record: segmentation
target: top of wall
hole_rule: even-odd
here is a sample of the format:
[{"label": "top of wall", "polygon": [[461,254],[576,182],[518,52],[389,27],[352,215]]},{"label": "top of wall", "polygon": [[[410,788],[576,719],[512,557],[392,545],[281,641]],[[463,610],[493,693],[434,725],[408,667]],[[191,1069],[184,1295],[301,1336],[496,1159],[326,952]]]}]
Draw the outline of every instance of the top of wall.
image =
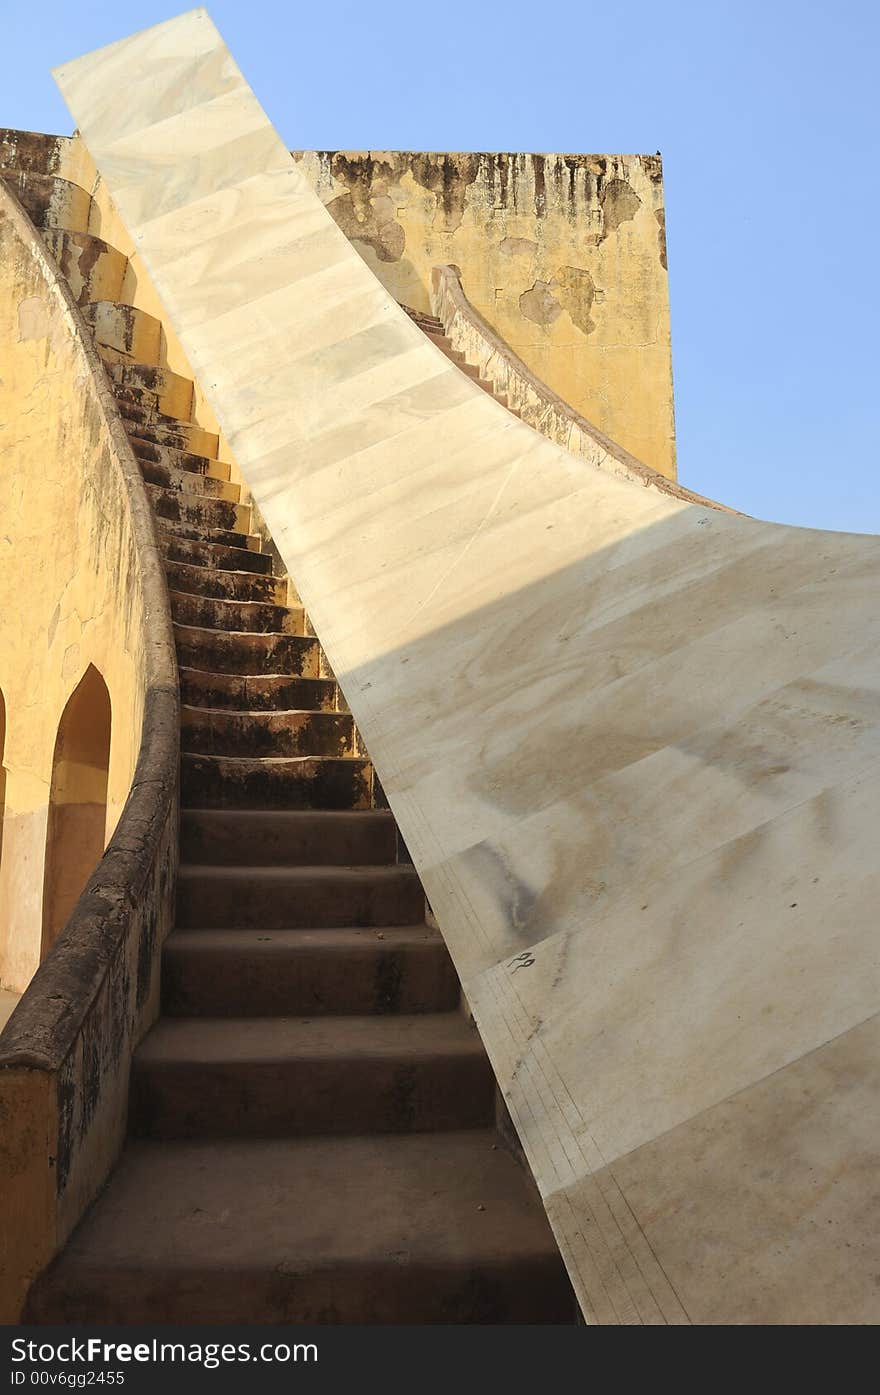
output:
[{"label": "top of wall", "polygon": [[[420,311],[431,312],[432,270],[439,264],[458,266],[469,301],[539,380],[628,452],[669,479],[676,480],[675,443],[662,166],[659,154],[367,151],[293,151],[294,159],[343,231],[386,288],[398,300]],[[0,129],[0,164],[57,174],[95,192],[97,172],[81,139]]]},{"label": "top of wall", "polygon": [[560,209],[573,219],[598,205],[603,214],[602,225],[586,235],[600,240],[635,212],[637,193],[622,188],[636,166],[657,185],[662,185],[662,159],[660,155],[574,153],[365,151],[324,151],[291,151],[295,159],[314,155],[328,174],[343,181],[352,189],[366,189],[378,176],[395,183],[408,171],[416,183],[436,197],[448,220],[453,221],[462,213],[468,187],[484,181],[497,210],[532,211],[537,220],[545,217],[549,206]]},{"label": "top of wall", "polygon": [[344,233],[396,300],[430,312],[433,267],[448,263],[459,268],[467,298],[531,371],[565,401],[633,455],[668,478],[676,479],[672,380],[662,163],[659,155],[398,152],[373,150],[293,152],[295,160]]}]

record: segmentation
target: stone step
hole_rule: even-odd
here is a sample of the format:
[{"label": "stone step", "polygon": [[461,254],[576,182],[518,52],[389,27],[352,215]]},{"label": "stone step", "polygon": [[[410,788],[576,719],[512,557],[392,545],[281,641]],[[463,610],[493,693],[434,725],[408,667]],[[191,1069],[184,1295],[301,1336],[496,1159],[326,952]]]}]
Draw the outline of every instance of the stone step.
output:
[{"label": "stone step", "polygon": [[176,522],[201,530],[249,535],[251,514],[250,506],[226,500],[203,497],[194,493],[162,488],[148,483],[147,488],[155,514],[164,521]]},{"label": "stone step", "polygon": [[217,498],[236,504],[240,501],[240,487],[205,471],[199,473],[174,467],[164,462],[157,462],[135,451],[145,482],[160,488],[193,495],[202,498]]},{"label": "stone step", "polygon": [[154,390],[134,385],[127,385],[121,386],[111,380],[111,384],[118,403],[124,405],[143,407],[151,411],[157,411],[159,406],[159,394]]},{"label": "stone step", "polygon": [[[212,569],[222,574],[246,573],[256,576],[272,576],[273,556],[253,550],[187,538],[178,528],[173,532],[160,529],[159,544],[168,563],[179,563],[211,574]],[[257,544],[259,540],[253,535],[251,541]]]},{"label": "stone step", "polygon": [[440,932],[423,925],[358,929],[236,930],[176,930],[165,941],[162,964],[162,1011],[172,1016],[240,1017],[444,1012],[456,1008],[460,994],[458,981]]},{"label": "stone step", "polygon": [[204,477],[208,476],[217,481],[226,483],[228,489],[237,491],[222,496],[240,500],[240,486],[229,483],[230,475],[229,464],[195,452],[163,445],[144,438],[135,431],[129,430],[129,438],[135,455],[144,463],[150,463],[172,469],[182,474]]},{"label": "stone step", "polygon": [[563,1324],[575,1321],[571,1291],[546,1217],[521,1169],[491,1129],[439,1133],[168,1143],[129,1143],[111,1180],[58,1259],[32,1288],[24,1321],[39,1324],[215,1323],[260,1324]]},{"label": "stone step", "polygon": [[111,381],[124,393],[132,391],[148,393],[155,397],[158,408],[163,413],[185,421],[189,419],[192,410],[194,389],[192,380],[167,369],[152,364],[116,362],[108,365],[107,370]]},{"label": "stone step", "polygon": [[160,546],[164,549],[169,545],[169,541],[199,543],[247,552],[251,557],[255,565],[259,562],[261,570],[271,571],[272,567],[271,555],[265,562],[258,556],[261,546],[261,539],[255,534],[219,528],[211,528],[183,522],[178,519],[156,516],[156,523]]},{"label": "stone step", "polygon": [[495,396],[495,388],[492,382],[481,377],[480,370],[476,367],[466,362],[462,362],[459,366],[461,370],[464,374],[475,382],[477,386],[491,396]]},{"label": "stone step", "polygon": [[37,228],[41,230],[54,229],[88,233],[92,199],[84,188],[54,174],[40,173],[28,170],[22,170],[14,173],[4,173],[2,178]]},{"label": "stone step", "polygon": [[345,756],[363,754],[350,713],[334,711],[302,711],[244,712],[220,709],[208,709],[186,705],[181,708],[181,749],[185,752],[250,758],[300,756]]},{"label": "stone step", "polygon": [[128,260],[121,252],[99,237],[86,232],[69,232],[59,229],[45,229],[42,234],[43,240],[69,284],[73,296],[79,307],[96,300],[116,300],[121,298]]},{"label": "stone step", "polygon": [[185,863],[179,869],[177,908],[178,928],[231,928],[250,930],[312,928],[356,928],[414,924],[425,920],[425,897],[417,872],[410,864],[375,865],[366,867],[201,865]]},{"label": "stone step", "polygon": [[451,340],[441,331],[424,330],[426,336],[453,362],[457,364],[462,364],[466,362],[465,355],[461,352],[453,348]]},{"label": "stone step", "polygon": [[58,167],[60,150],[66,143],[66,138],[36,132],[24,131],[8,128],[0,128],[0,174],[18,175],[21,171],[45,174],[54,173]]},{"label": "stone step", "polygon": [[136,403],[117,393],[117,406],[130,434],[146,441],[214,458],[219,447],[219,436],[191,423],[167,416],[142,403]]},{"label": "stone step", "polygon": [[[128,365],[136,361],[131,355],[101,342],[96,342],[95,347],[106,369],[115,365]],[[155,366],[159,366],[157,358]],[[140,357],[137,361],[141,362]]]},{"label": "stone step", "polygon": [[114,351],[135,362],[159,363],[163,345],[163,334],[161,322],[157,318],[134,306],[114,301],[95,301],[83,309],[84,317],[90,325],[96,344]]},{"label": "stone step", "polygon": [[328,678],[306,678],[283,675],[246,675],[214,673],[180,667],[181,701],[189,706],[232,709],[236,711],[270,711],[302,710],[332,712],[338,708],[338,694],[335,680]]},{"label": "stone step", "polygon": [[181,811],[180,862],[202,865],[283,866],[357,865],[362,866],[395,864],[397,854],[397,828],[390,810],[334,811],[313,810],[299,811],[217,810],[185,809]]},{"label": "stone step", "polygon": [[287,579],[267,575],[260,575],[248,570],[233,570],[166,560],[165,569],[169,589],[178,592],[239,602],[257,602],[274,606],[286,606],[288,593]]},{"label": "stone step", "polygon": [[272,674],[315,678],[327,675],[321,673],[321,654],[319,642],[311,636],[276,633],[243,632],[231,633],[216,629],[175,624],[174,628],[179,662],[182,666],[211,673],[234,673],[248,675]]},{"label": "stone step", "polygon": [[495,1082],[479,1037],[460,1013],[446,1012],[436,1014],[246,1018],[162,1018],[147,1035],[133,1057],[128,1118],[132,1134],[153,1139],[251,1137],[386,1133],[487,1127],[493,1119]]},{"label": "stone step", "polygon": [[172,617],[178,624],[225,631],[302,635],[304,631],[304,613],[302,607],[270,604],[258,601],[230,600],[196,594],[170,591]]},{"label": "stone step", "polygon": [[431,313],[417,310],[402,303],[401,307],[412,320],[427,333],[443,333],[444,329],[442,321]]},{"label": "stone step", "polygon": [[372,802],[372,767],[367,759],[356,757],[324,758],[264,758],[260,760],[183,753],[181,757],[181,802],[183,807],[202,808],[275,809],[370,809]]}]

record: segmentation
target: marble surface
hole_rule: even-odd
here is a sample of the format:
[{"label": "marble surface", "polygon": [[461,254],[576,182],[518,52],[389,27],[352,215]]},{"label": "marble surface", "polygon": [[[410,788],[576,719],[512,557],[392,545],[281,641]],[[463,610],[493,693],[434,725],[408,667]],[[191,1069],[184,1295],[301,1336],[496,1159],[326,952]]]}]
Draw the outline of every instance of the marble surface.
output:
[{"label": "marble surface", "polygon": [[590,1322],[880,1321],[876,1239],[880,1210],[871,1178],[880,1160],[877,1075],[880,999],[875,832],[880,801],[880,545],[876,539],[767,525],[643,488],[570,455],[511,416],[447,361],[389,298],[308,187],[202,9],[60,67],[56,77],[296,583],[358,722],[453,955]]}]

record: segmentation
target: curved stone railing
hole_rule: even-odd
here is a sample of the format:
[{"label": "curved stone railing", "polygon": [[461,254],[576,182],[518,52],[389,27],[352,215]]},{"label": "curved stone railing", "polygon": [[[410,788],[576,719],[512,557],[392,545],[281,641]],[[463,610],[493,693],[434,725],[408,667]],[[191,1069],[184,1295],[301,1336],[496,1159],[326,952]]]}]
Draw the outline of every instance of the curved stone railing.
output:
[{"label": "curved stone railing", "polygon": [[452,265],[432,268],[432,307],[454,349],[463,354],[467,363],[479,369],[481,378],[490,382],[529,426],[591,465],[628,480],[684,500],[728,512],[735,512],[726,506],[684,488],[636,458],[597,428],[543,383],[479,313],[466,296],[458,269]]},{"label": "curved stone railing", "polygon": [[[6,1322],[15,1320],[29,1283],[57,1250],[103,1183],[124,1136],[131,1051],[158,1011],[160,945],[171,925],[176,874],[179,705],[176,663],[165,580],[146,492],[100,360],[69,290],[31,223],[0,180],[0,283],[5,377],[23,387],[19,417],[7,401],[3,417],[9,444],[3,472],[15,475],[17,512],[4,508],[6,589],[21,588],[21,610],[0,620],[0,653],[50,650],[71,609],[78,611],[81,635],[58,659],[57,691],[73,681],[61,665],[72,656],[79,668],[94,660],[108,677],[117,743],[130,744],[129,790],[109,844],[67,923],[26,989],[0,1038],[0,1312]],[[21,552],[34,537],[63,568],[64,595],[28,593]],[[51,592],[52,566],[35,583]]]},{"label": "curved stone railing", "polygon": [[294,166],[204,11],[199,9],[65,66],[58,80],[274,536],[356,720],[452,954],[589,1322],[876,1322],[880,1315],[871,1232],[878,1150],[876,1062],[880,1036],[875,829],[880,809],[880,540],[761,523],[595,468],[522,424],[432,345],[376,280]]}]

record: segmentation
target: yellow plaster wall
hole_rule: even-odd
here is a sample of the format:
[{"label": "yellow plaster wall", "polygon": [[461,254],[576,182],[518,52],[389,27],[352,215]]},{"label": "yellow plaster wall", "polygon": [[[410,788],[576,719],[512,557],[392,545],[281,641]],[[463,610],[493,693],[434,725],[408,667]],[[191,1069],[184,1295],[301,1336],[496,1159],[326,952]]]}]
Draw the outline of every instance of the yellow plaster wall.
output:
[{"label": "yellow plaster wall", "polygon": [[0,884],[0,987],[22,991],[39,965],[47,817],[56,734],[67,701],[91,663],[101,672],[111,696],[112,724],[105,843],[110,838],[128,794],[140,745],[143,708],[143,602],[123,478],[114,464],[106,426],[86,381],[86,364],[77,342],[78,327],[40,271],[41,246],[35,234],[30,246],[20,241],[0,208],[0,487],[0,683],[6,706],[5,764],[6,782]]},{"label": "yellow plaster wall", "polygon": [[307,178],[363,258],[395,298],[421,311],[430,311],[431,268],[436,264],[458,265],[467,297],[537,376],[617,443],[668,478],[676,478],[669,311],[662,165],[659,156],[336,152],[293,152]]},{"label": "yellow plaster wall", "polygon": [[[452,154],[373,152],[293,152],[308,179],[365,261],[395,298],[417,309],[431,312],[431,268],[445,263],[459,266],[467,297],[530,369],[564,400],[641,461],[674,481],[676,464],[662,161],[659,156]],[[137,252],[80,137],[55,137],[55,172],[92,194],[89,229],[129,257],[122,299],[163,321],[162,363],[189,378],[193,374]],[[217,420],[196,383],[192,418],[208,430],[218,431]],[[237,468],[221,433],[220,456]]]}]

